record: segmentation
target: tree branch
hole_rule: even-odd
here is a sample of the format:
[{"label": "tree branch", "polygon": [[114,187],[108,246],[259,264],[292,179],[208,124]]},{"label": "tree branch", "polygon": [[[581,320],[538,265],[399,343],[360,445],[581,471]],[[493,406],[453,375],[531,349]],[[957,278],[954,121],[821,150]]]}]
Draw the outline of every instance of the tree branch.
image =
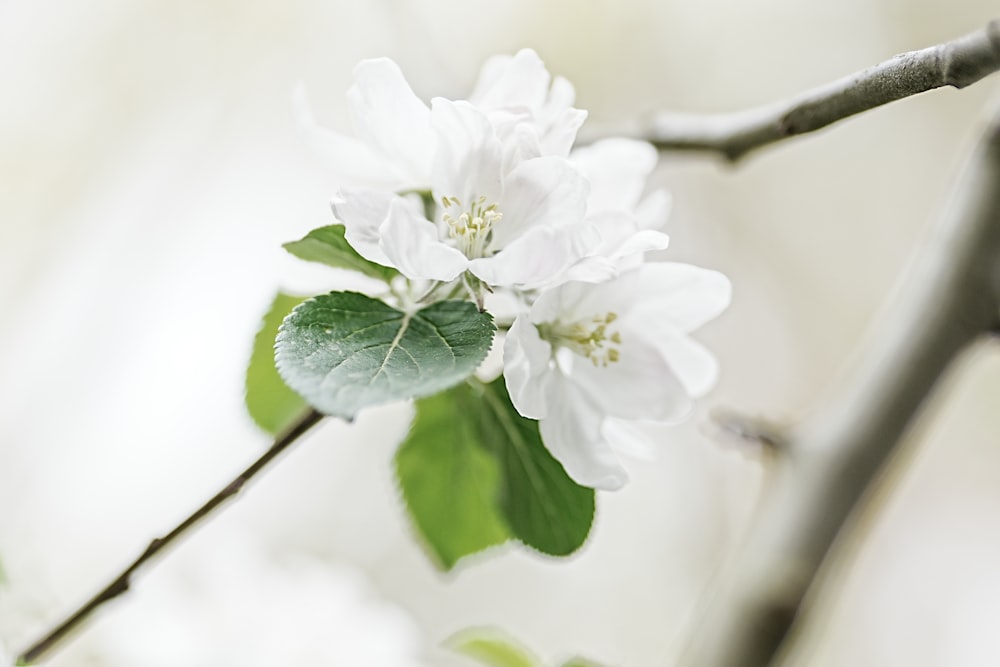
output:
[{"label": "tree branch", "polygon": [[982,29],[946,43],[898,55],[880,64],[783,101],[739,112],[705,115],[662,112],[653,116],[646,126],[614,132],[653,142],[660,150],[715,151],[734,163],[752,151],[784,139],[814,131],[851,116],[906,97],[944,86],[965,87],[1000,69],[1000,19],[995,19]]},{"label": "tree branch", "polygon": [[131,584],[132,576],[147,564],[161,551],[186,533],[197,524],[210,515],[226,501],[238,494],[244,486],[278,456],[323,418],[322,414],[310,409],[304,413],[282,433],[276,439],[268,450],[209,500],[165,536],[153,539],[142,554],[103,589],[21,654],[17,661],[18,665],[30,665],[41,659],[72,631],[82,624],[100,607],[128,591]]},{"label": "tree branch", "polygon": [[1000,320],[1000,117],[965,171],[952,204],[910,267],[897,300],[892,304],[848,384],[820,415],[787,434],[788,456],[781,461],[747,543],[734,566],[721,581],[717,594],[686,655],[685,665],[700,667],[761,667],[771,663],[802,605],[803,599],[840,530],[899,444],[899,439],[943,373],[970,343],[995,331]]}]

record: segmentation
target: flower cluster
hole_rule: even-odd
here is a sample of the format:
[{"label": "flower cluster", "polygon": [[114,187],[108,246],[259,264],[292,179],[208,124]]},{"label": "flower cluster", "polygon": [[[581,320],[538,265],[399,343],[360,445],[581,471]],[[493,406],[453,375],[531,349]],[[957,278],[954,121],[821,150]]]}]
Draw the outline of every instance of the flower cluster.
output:
[{"label": "flower cluster", "polygon": [[366,60],[357,66],[348,99],[356,137],[317,126],[302,105],[302,121],[344,183],[333,199],[333,212],[349,244],[366,260],[395,269],[429,298],[463,296],[492,311],[501,302],[514,304],[503,347],[503,371],[512,402],[521,415],[538,420],[544,444],[578,484],[615,490],[627,477],[616,453],[618,440],[637,429],[620,429],[622,422],[676,420],[688,412],[692,400],[712,387],[717,372],[713,356],[686,335],[727,307],[731,288],[724,275],[685,264],[646,262],[645,252],[667,248],[668,238],[662,231],[670,200],[664,190],[641,196],[658,155],[647,142],[609,138],[574,150],[573,145],[587,112],[574,108],[574,91],[568,80],[551,77],[535,51],[489,59],[467,101],[435,98],[428,105],[413,93],[398,66],[389,59]]}]

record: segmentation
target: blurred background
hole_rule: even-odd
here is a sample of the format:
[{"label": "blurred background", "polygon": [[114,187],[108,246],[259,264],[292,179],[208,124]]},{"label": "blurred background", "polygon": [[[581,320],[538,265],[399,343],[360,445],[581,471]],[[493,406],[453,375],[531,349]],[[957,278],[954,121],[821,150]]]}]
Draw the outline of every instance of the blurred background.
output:
[{"label": "blurred background", "polygon": [[[0,0],[0,554],[0,639],[19,651],[205,499],[268,445],[242,408],[243,372],[254,332],[276,289],[318,291],[336,286],[336,276],[287,257],[279,245],[331,220],[327,202],[338,185],[306,146],[292,118],[292,89],[302,81],[322,123],[348,128],[344,95],[358,59],[386,55],[398,60],[419,96],[464,97],[487,56],[533,46],[553,72],[570,78],[592,121],[620,122],[657,109],[699,112],[735,110],[787,96],[903,52],[945,41],[983,26],[997,10],[994,0],[848,0],[810,4],[791,0],[453,2],[444,0],[198,0]],[[388,465],[411,415],[406,404],[368,410],[352,426],[329,422],[109,607],[49,664],[79,667],[463,665],[439,646],[451,633],[471,625],[499,625],[554,662],[578,653],[620,667],[668,666],[691,628],[705,587],[744,529],[763,480],[758,462],[709,428],[708,410],[719,405],[782,422],[807,417],[849,364],[924,233],[939,214],[985,120],[999,108],[997,76],[963,91],[937,90],[758,154],[734,170],[708,157],[667,154],[651,182],[674,193],[669,257],[722,270],[734,280],[734,306],[698,335],[722,361],[720,384],[685,425],[664,430],[657,460],[631,463],[633,481],[621,492],[601,495],[591,540],[575,558],[559,562],[508,546],[473,559],[449,576],[437,572],[415,543]],[[873,513],[786,664],[920,667],[1000,665],[1000,422],[1000,353],[985,345],[965,357],[923,414]]]}]

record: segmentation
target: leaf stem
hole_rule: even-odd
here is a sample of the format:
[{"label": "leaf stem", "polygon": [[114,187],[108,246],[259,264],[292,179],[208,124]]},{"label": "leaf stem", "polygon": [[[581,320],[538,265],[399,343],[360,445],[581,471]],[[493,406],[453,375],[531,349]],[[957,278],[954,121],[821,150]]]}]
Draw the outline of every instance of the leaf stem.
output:
[{"label": "leaf stem", "polygon": [[237,495],[247,483],[321,420],[325,416],[311,408],[304,412],[280,434],[276,438],[272,446],[255,461],[194,512],[163,537],[153,539],[142,554],[98,593],[72,613],[62,622],[35,642],[18,657],[17,665],[32,665],[48,654],[72,631],[79,627],[100,607],[128,591],[130,587],[132,576],[153,559],[158,553],[177,540],[220,507],[224,502]]}]

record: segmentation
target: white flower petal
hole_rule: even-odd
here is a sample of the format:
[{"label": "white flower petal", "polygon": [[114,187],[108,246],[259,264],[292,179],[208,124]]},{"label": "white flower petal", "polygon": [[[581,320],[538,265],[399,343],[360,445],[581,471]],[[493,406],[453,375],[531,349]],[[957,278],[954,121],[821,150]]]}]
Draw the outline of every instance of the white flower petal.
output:
[{"label": "white flower petal", "polygon": [[705,347],[685,336],[657,336],[656,346],[677,378],[683,386],[687,394],[694,398],[698,398],[708,393],[716,383],[719,370],[717,360]]},{"label": "white flower petal", "polygon": [[587,111],[573,108],[568,108],[556,115],[543,133],[541,139],[541,154],[563,157],[568,156],[580,128],[587,118]]},{"label": "white flower petal", "polygon": [[548,417],[539,420],[540,433],[547,449],[563,466],[569,476],[579,484],[597,489],[616,490],[622,487],[628,479],[627,473],[602,433],[602,414],[598,407],[571,382],[557,375],[550,391]]},{"label": "white flower petal", "polygon": [[390,203],[398,197],[391,192],[380,189],[353,187],[345,187],[340,190],[331,203],[335,219],[345,226],[345,237],[348,242],[362,257],[382,265],[391,266],[392,262],[386,256],[380,244],[380,227],[388,215]]},{"label": "white flower petal", "polygon": [[468,260],[460,251],[443,243],[439,239],[437,227],[417,213],[403,198],[396,197],[390,205],[388,216],[379,229],[382,249],[389,260],[402,274],[412,279],[429,279],[443,281],[453,280],[467,268]]},{"label": "white flower petal", "polygon": [[538,114],[539,125],[543,127],[542,140],[542,149],[544,154],[565,157],[569,154],[579,129],[587,117],[587,112],[579,109],[572,108],[575,98],[575,92],[571,83],[563,77],[556,77],[544,106]]},{"label": "white flower petal", "polygon": [[719,315],[729,305],[731,297],[731,285],[727,277],[721,273],[686,264],[650,262],[639,267],[633,272],[639,277],[634,284],[636,307],[631,310],[632,314],[651,335],[691,332]]},{"label": "white flower petal", "polygon": [[644,229],[658,230],[663,228],[668,218],[672,205],[672,197],[668,191],[662,188],[654,191],[645,197],[636,207],[634,213],[639,226]]},{"label": "white flower petal", "polygon": [[489,119],[483,112],[466,102],[456,102],[436,97],[432,102],[431,119],[437,138],[437,153],[434,160],[433,189],[436,197],[457,197],[466,208],[470,206],[477,197],[486,197],[487,202],[495,203],[500,200],[502,188],[503,156],[502,146]]},{"label": "white flower petal", "polygon": [[522,316],[517,318],[506,336],[503,353],[505,382],[512,402],[520,414],[531,419],[541,419],[548,415],[547,397],[549,392],[549,384],[554,371],[550,368],[551,346],[545,341],[541,339],[536,328],[527,318]]},{"label": "white flower petal", "polygon": [[650,143],[622,138],[611,138],[574,150],[569,159],[580,168],[591,183],[588,210],[594,212],[609,210],[634,210],[645,187],[646,179],[655,167],[658,156],[654,147]]},{"label": "white flower petal", "polygon": [[605,211],[587,217],[588,222],[594,225],[601,236],[601,244],[593,251],[598,255],[617,261],[649,251],[665,249],[669,244],[669,237],[661,232],[642,228],[633,216],[623,211]]},{"label": "white flower petal", "polygon": [[586,255],[599,238],[589,225],[575,225],[565,229],[556,229],[541,227],[529,230],[501,251],[490,257],[474,259],[469,264],[470,271],[490,286],[516,286],[521,289],[535,289],[548,284]]},{"label": "white flower petal", "polygon": [[599,256],[585,257],[570,267],[545,287],[552,288],[567,282],[600,283],[610,280],[619,274],[619,268],[614,261],[608,258]]},{"label": "white flower petal", "polygon": [[[676,421],[687,415],[693,405],[690,398],[660,349],[632,332],[622,328],[620,332],[622,343],[616,346],[619,352],[618,361],[594,364],[591,360],[579,355],[574,356],[571,379],[584,389],[599,406],[603,414],[630,419],[647,419],[663,421]],[[610,331],[616,330],[611,324]]]},{"label": "white flower petal", "polygon": [[531,109],[540,108],[545,101],[549,86],[550,75],[539,56],[532,49],[523,49],[512,57],[493,57],[485,64],[469,101],[486,110],[521,107]]},{"label": "white flower petal", "polygon": [[550,290],[543,291],[538,297],[532,306],[529,316],[534,324],[551,323],[560,321],[569,322],[596,314],[596,310],[578,314],[580,310],[579,305],[582,300],[595,289],[594,285],[577,282],[570,282]]},{"label": "white flower petal", "polygon": [[635,233],[617,248],[611,256],[612,260],[618,262],[623,269],[638,265],[642,262],[644,253],[651,251],[666,249],[669,245],[669,236],[662,232],[651,230],[642,230]]},{"label": "white flower petal", "polygon": [[650,436],[642,427],[643,422],[636,420],[631,420],[609,417],[603,422],[602,431],[616,452],[635,458],[647,461],[656,460],[657,449],[656,444]]},{"label": "white flower petal", "polygon": [[556,319],[565,322],[588,320],[598,315],[602,316],[609,312],[613,312],[620,318],[625,319],[637,304],[636,291],[642,279],[638,268],[622,274],[610,281],[594,285],[575,283],[567,283],[556,290],[559,294],[559,313]]},{"label": "white flower petal", "polygon": [[531,227],[540,226],[551,228],[563,227],[581,221],[586,210],[586,200],[589,187],[585,178],[564,159],[549,156],[528,160],[518,165],[506,178],[500,209],[504,217],[493,230],[492,249],[503,248]]},{"label": "white flower petal", "polygon": [[433,154],[433,136],[430,126],[430,109],[413,92],[396,63],[386,58],[362,61],[354,69],[355,84],[347,91],[349,108],[356,133],[365,142],[378,148],[398,165],[410,188],[427,188]]},{"label": "white flower petal", "polygon": [[323,127],[317,123],[309,107],[304,87],[300,84],[295,89],[293,95],[293,108],[298,126],[305,136],[307,144],[334,173],[336,178],[343,183],[398,189],[404,185],[404,181],[394,164],[383,155],[358,139]]}]

